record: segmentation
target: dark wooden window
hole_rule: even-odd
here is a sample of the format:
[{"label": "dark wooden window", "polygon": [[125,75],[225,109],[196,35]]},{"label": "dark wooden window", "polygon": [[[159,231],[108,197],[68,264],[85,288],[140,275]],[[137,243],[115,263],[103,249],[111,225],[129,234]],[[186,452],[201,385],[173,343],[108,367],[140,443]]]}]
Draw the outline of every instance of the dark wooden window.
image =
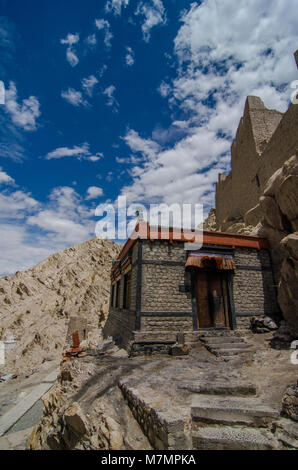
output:
[{"label": "dark wooden window", "polygon": [[119,279],[116,283],[116,308],[119,308],[120,306],[120,281]]},{"label": "dark wooden window", "polygon": [[129,309],[130,307],[130,301],[131,283],[131,272],[129,272],[125,275],[124,280],[124,300],[123,305],[125,309]]}]

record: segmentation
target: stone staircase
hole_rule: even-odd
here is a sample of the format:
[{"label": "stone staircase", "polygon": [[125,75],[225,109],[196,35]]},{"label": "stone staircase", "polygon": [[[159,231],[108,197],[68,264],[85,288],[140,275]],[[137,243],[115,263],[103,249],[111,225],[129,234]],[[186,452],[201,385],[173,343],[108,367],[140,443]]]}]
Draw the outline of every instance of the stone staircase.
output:
[{"label": "stone staircase", "polygon": [[256,391],[254,385],[228,381],[226,382],[198,383],[187,384],[183,387],[197,394],[192,398],[191,415],[192,425],[191,429],[192,439],[192,448],[198,450],[261,450],[276,449],[280,447],[271,430],[272,424],[279,416],[279,411],[262,404],[255,395]]},{"label": "stone staircase", "polygon": [[216,356],[221,357],[226,361],[234,360],[240,357],[242,358],[244,357],[249,358],[248,353],[252,353],[253,351],[251,347],[247,342],[242,335],[241,331],[219,330],[220,331],[215,330],[201,334],[200,340],[201,340],[207,349],[209,351]]}]

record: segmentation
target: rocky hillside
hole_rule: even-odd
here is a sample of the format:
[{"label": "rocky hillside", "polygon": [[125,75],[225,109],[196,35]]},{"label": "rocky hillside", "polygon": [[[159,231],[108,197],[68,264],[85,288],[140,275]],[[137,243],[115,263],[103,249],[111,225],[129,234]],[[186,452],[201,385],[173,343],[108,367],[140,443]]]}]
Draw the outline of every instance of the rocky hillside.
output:
[{"label": "rocky hillside", "polygon": [[109,275],[112,259],[116,259],[120,248],[117,244],[94,237],[93,239],[53,255],[30,269],[0,279],[0,340],[6,340],[12,335],[17,342],[15,348],[6,355],[6,365],[1,367],[0,373],[28,374],[39,367],[45,361],[59,359],[65,343],[69,317],[74,316],[88,317],[88,323],[93,325],[95,331],[100,327],[107,314],[109,297],[110,281]]}]

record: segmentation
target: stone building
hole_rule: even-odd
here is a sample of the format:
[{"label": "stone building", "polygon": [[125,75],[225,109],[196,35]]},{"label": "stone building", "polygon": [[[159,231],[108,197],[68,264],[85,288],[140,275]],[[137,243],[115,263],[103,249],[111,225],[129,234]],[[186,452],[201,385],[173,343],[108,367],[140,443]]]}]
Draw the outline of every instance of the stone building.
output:
[{"label": "stone building", "polygon": [[183,332],[185,343],[191,343],[197,340],[201,332],[207,329],[248,329],[251,316],[276,315],[278,311],[268,243],[264,238],[215,232],[203,232],[203,244],[201,249],[192,249],[191,243],[185,250],[185,238],[177,231],[170,229],[168,238],[161,240],[160,229],[152,233],[147,222],[139,222],[136,228],[139,238],[129,238],[112,268],[111,277],[112,284],[109,315],[104,330],[104,337],[111,336],[123,346],[136,350],[151,346],[163,349],[177,341],[177,334]]}]

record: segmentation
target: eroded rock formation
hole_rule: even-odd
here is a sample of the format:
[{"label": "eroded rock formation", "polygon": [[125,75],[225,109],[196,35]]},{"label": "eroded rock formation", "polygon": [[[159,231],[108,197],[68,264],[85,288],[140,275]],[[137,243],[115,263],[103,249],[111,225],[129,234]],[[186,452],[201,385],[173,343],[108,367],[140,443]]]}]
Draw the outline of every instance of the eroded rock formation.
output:
[{"label": "eroded rock formation", "polygon": [[95,335],[99,333],[99,328],[106,317],[108,310],[110,283],[110,272],[112,259],[116,259],[119,251],[119,246],[109,241],[95,238],[51,256],[34,267],[25,271],[18,272],[13,276],[0,279],[0,340],[6,340],[12,335],[17,342],[15,348],[6,354],[6,364],[1,366],[1,373],[27,374],[38,368],[42,363],[48,360],[59,360],[65,343],[67,330],[70,316],[84,317]]}]

